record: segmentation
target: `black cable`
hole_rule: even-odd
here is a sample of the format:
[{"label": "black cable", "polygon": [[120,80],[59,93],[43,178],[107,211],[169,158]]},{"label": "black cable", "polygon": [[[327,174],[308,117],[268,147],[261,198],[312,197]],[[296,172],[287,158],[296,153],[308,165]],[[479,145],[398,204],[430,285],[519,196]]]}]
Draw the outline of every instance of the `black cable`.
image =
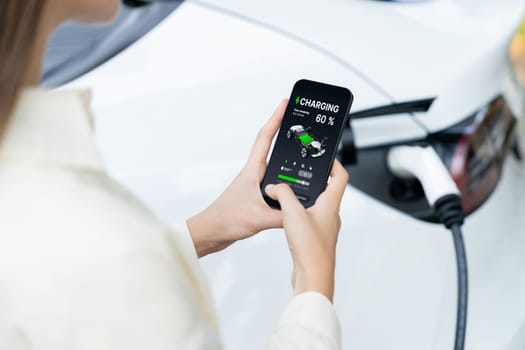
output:
[{"label": "black cable", "polygon": [[466,331],[467,312],[468,302],[468,275],[467,262],[464,242],[461,227],[459,224],[454,224],[451,228],[451,230],[453,237],[456,256],[457,272],[458,285],[457,288],[458,292],[456,326],[456,331],[454,349],[457,350],[463,350],[464,348]]},{"label": "black cable", "polygon": [[467,261],[465,247],[461,227],[464,221],[464,216],[462,210],[460,196],[453,194],[439,198],[434,205],[436,215],[447,228],[451,230],[453,238],[456,256],[457,274],[458,283],[457,287],[458,293],[457,306],[456,329],[454,346],[454,350],[463,350],[465,343],[467,318],[468,296],[468,278]]}]

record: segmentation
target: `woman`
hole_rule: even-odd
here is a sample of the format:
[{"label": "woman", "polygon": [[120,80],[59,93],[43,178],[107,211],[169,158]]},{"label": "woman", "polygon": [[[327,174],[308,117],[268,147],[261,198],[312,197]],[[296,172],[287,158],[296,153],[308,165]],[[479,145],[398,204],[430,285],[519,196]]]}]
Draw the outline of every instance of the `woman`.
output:
[{"label": "woman", "polygon": [[57,26],[67,20],[90,22],[109,21],[118,13],[119,0],[1,0],[0,5],[0,286],[0,349],[190,349],[220,349],[215,315],[198,264],[198,258],[223,249],[235,242],[270,228],[284,228],[294,263],[292,278],[294,294],[269,342],[269,349],[336,349],[340,347],[338,322],[331,303],[334,288],[335,248],[340,225],[339,206],[349,176],[337,161],[333,168],[330,182],[314,207],[305,210],[287,185],[268,186],[265,191],[282,205],[282,211],[270,209],[263,200],[259,188],[271,142],[282,120],[286,101],[281,104],[261,131],[245,166],[227,189],[211,206],[176,228],[166,228],[134,198],[106,175],[91,135],[89,91],[45,91],[37,88],[47,39]]}]

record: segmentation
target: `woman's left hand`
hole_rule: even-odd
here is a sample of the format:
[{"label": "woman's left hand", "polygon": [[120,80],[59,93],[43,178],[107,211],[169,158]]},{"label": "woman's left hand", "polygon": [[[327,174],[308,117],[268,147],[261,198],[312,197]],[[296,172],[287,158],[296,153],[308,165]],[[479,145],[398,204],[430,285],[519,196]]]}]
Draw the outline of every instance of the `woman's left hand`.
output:
[{"label": "woman's left hand", "polygon": [[198,256],[202,257],[208,254],[222,250],[237,241],[250,237],[266,229],[282,227],[282,215],[280,210],[273,209],[267,205],[262,196],[260,186],[266,170],[266,159],[273,139],[281,124],[288,100],[284,100],[279,106],[266,124],[259,132],[249,158],[245,166],[221,196],[209,207],[197,215],[187,220],[188,225]]}]

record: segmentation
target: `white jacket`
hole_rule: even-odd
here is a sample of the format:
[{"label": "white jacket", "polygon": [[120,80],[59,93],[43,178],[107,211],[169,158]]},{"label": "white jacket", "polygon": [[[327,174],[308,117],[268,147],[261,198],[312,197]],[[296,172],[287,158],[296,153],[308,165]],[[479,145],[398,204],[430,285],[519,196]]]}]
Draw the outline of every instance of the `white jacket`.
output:
[{"label": "white jacket", "polygon": [[[177,228],[166,227],[141,203],[106,174],[92,137],[92,120],[89,110],[89,92],[73,91],[54,92],[32,89],[23,92],[0,143],[0,349],[77,350],[127,350],[220,349],[221,345],[213,306],[201,272],[191,237],[185,224]],[[269,349],[340,349],[339,325],[332,304],[319,293],[310,292],[293,297],[269,341]]]}]

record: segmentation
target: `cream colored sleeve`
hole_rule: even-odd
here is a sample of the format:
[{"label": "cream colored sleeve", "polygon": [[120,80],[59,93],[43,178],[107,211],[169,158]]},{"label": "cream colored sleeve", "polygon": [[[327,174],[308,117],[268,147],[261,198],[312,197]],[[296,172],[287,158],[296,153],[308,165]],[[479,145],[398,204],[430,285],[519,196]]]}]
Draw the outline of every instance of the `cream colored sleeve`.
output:
[{"label": "cream colored sleeve", "polygon": [[278,324],[277,328],[270,339],[269,346],[269,350],[291,350],[296,349],[307,350],[311,349],[322,350],[337,350],[341,348],[340,333],[340,325],[332,303],[322,294],[315,292],[305,292],[292,298]]}]

